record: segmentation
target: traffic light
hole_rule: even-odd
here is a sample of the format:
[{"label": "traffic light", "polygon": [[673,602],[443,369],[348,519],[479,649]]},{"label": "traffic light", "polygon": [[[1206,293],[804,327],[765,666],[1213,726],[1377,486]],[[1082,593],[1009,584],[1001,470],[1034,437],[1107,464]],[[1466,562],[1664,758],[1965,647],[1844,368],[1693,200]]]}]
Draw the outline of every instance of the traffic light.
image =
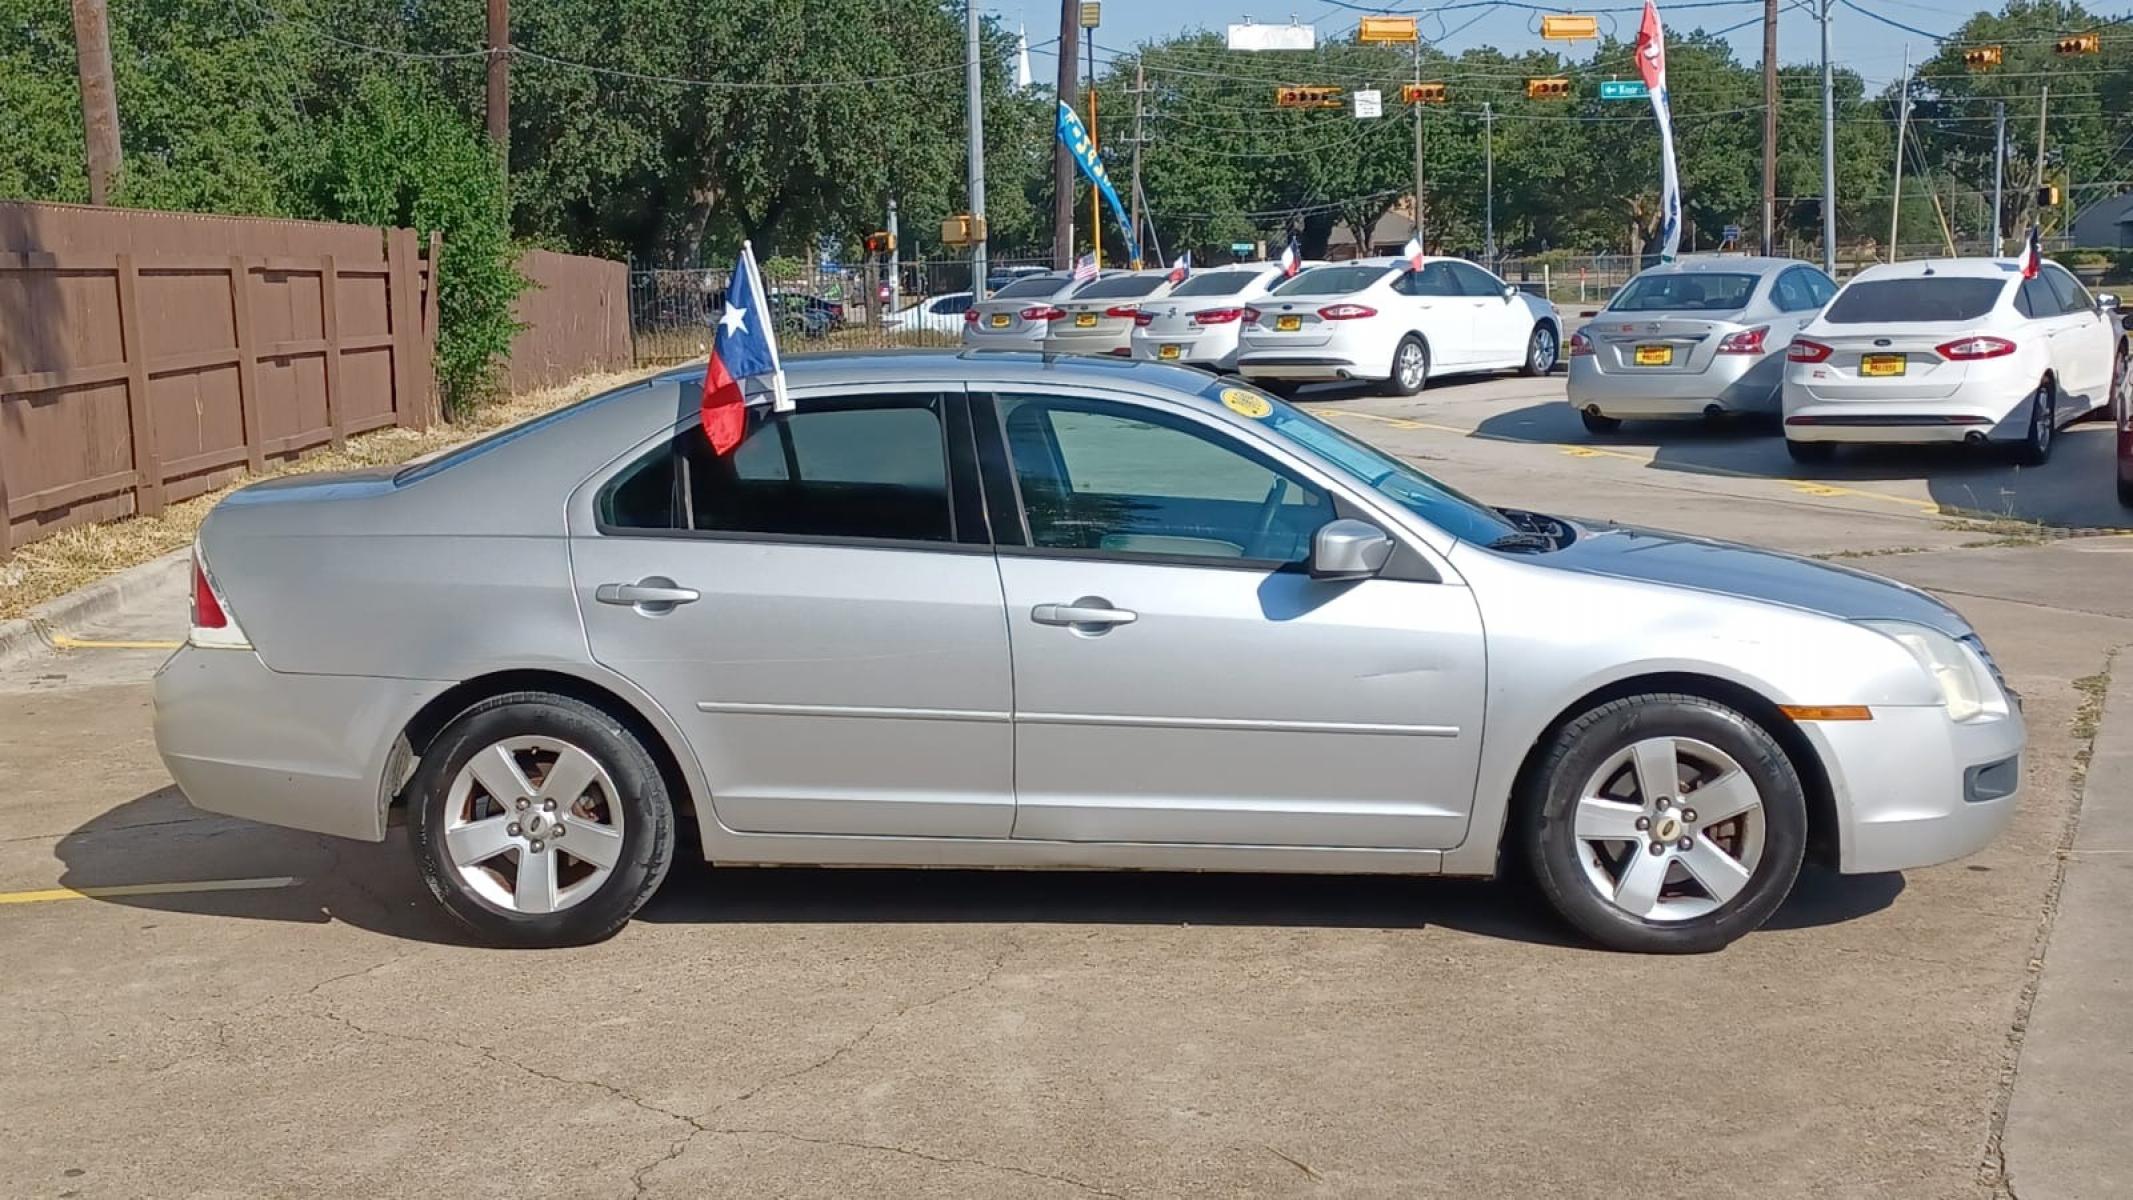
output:
[{"label": "traffic light", "polygon": [[1985,46],[1964,51],[1963,58],[1967,67],[1972,70],[1983,70],[2001,66],[2003,55],[2002,48],[1998,46]]},{"label": "traffic light", "polygon": [[1559,77],[1530,79],[1526,80],[1526,94],[1529,99],[1564,99],[1570,95],[1570,84],[1567,79]]},{"label": "traffic light", "polygon": [[1590,15],[1552,14],[1541,17],[1541,37],[1545,40],[1594,40],[1598,38],[1598,17]]},{"label": "traffic light", "polygon": [[884,232],[876,232],[866,236],[864,240],[864,250],[871,255],[887,254],[894,252],[896,245],[894,235]]},{"label": "traffic light", "polygon": [[1402,102],[1408,104],[1427,103],[1440,104],[1448,100],[1446,84],[1439,82],[1402,85],[1401,91]]},{"label": "traffic light", "polygon": [[2038,188],[2036,195],[2037,205],[2041,208],[2048,208],[2058,206],[2062,199],[2061,190],[2057,184],[2047,184]]},{"label": "traffic light", "polygon": [[1336,87],[1318,86],[1285,86],[1276,88],[1276,105],[1281,108],[1337,109],[1345,106],[1344,90]]},{"label": "traffic light", "polygon": [[2094,54],[2100,52],[2100,34],[2093,32],[2089,32],[2058,39],[2055,43],[2055,53],[2064,56]]}]

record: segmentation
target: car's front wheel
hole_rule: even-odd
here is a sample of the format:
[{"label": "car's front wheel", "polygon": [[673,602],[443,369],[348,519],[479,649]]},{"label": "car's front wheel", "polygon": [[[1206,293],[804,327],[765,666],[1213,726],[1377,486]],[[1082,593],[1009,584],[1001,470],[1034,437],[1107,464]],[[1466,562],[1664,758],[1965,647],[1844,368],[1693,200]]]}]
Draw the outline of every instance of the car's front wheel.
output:
[{"label": "car's front wheel", "polygon": [[1763,924],[1787,897],[1802,865],[1807,832],[1805,795],[1798,775],[1781,747],[1762,726],[1730,707],[1690,694],[1644,694],[1608,702],[1568,722],[1551,739],[1523,797],[1522,849],[1543,894],[1568,922],[1604,947],[1635,952],[1686,953],[1714,951]]},{"label": "car's front wheel", "polygon": [[1552,325],[1544,321],[1536,324],[1530,336],[1522,372],[1528,377],[1541,377],[1549,375],[1554,369],[1558,360],[1559,344],[1555,329]]},{"label": "car's front wheel", "polygon": [[577,945],[602,940],[619,930],[652,894],[666,874],[675,847],[673,810],[662,775],[639,739],[612,716],[576,698],[529,691],[499,696],[478,703],[453,720],[429,746],[408,792],[413,843],[423,879],[442,907],[489,944],[526,947]]}]

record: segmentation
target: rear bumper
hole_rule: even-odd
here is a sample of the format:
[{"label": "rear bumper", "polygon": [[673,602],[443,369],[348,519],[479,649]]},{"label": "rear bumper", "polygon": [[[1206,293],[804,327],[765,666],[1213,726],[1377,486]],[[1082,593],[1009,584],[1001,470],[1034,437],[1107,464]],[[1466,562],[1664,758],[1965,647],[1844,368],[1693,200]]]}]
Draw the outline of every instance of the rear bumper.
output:
[{"label": "rear bumper", "polygon": [[1055,355],[1108,356],[1124,357],[1130,353],[1130,334],[1049,335],[1040,340],[1043,353]]},{"label": "rear bumper", "polygon": [[331,835],[376,841],[385,837],[386,768],[404,723],[425,703],[451,686],[445,682],[279,673],[268,669],[253,651],[180,649],[156,675],[153,691],[155,739],[164,763],[188,801],[202,810]]},{"label": "rear bumper", "polygon": [[1340,380],[1364,378],[1383,378],[1382,371],[1368,371],[1352,359],[1336,355],[1245,351],[1236,360],[1236,371],[1247,379],[1260,378],[1298,380]]},{"label": "rear bumper", "polygon": [[1844,873],[1869,873],[1925,867],[1969,856],[1990,843],[2011,821],[2018,799],[2026,730],[2018,707],[2003,717],[1957,724],[1940,707],[1875,707],[1871,722],[1809,722],[1803,727],[1821,751],[1838,801],[1840,868]]},{"label": "rear bumper", "polygon": [[1581,410],[1596,407],[1605,416],[1639,419],[1700,416],[1713,406],[1726,413],[1776,413],[1780,408],[1781,364],[1729,355],[1700,373],[1601,371],[1589,355],[1570,359],[1566,393],[1572,406]]},{"label": "rear bumper", "polygon": [[977,325],[965,325],[962,335],[963,345],[976,349],[988,349],[1034,351],[1041,349],[1044,341],[1044,331],[1040,328],[1032,327],[1017,331],[993,331],[982,329],[982,322]]},{"label": "rear bumper", "polygon": [[[1137,332],[1131,339],[1131,355],[1135,360],[1180,363],[1221,371],[1235,370],[1242,351],[1235,336],[1225,338],[1204,333],[1192,338],[1166,338],[1160,335],[1144,335]],[[1166,359],[1161,357],[1161,347],[1174,344],[1180,348],[1178,357]]]}]

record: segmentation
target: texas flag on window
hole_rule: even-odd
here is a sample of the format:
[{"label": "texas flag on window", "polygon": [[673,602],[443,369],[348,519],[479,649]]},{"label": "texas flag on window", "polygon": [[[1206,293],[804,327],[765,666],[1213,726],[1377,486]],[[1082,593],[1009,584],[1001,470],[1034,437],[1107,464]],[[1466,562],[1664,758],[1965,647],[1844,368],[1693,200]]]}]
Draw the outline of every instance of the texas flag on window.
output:
[{"label": "texas flag on window", "polygon": [[1405,256],[1412,270],[1420,270],[1424,264],[1425,252],[1418,233],[1410,237],[1403,250]]},{"label": "texas flag on window", "polygon": [[1173,284],[1181,283],[1191,275],[1191,256],[1189,250],[1180,255],[1172,264],[1167,276],[1168,281]]},{"label": "texas flag on window", "polygon": [[1296,239],[1292,234],[1279,259],[1284,277],[1293,277],[1301,271],[1302,259]]},{"label": "texas flag on window", "polygon": [[703,428],[715,454],[725,455],[742,441],[745,431],[745,401],[741,381],[769,375],[775,411],[788,411],[792,406],[786,390],[771,317],[751,246],[744,241],[740,258],[729,279],[721,310],[713,316],[715,335],[705,374],[701,406]]},{"label": "texas flag on window", "polygon": [[2024,279],[2036,279],[2041,273],[2042,257],[2040,227],[2034,223],[2029,229],[2021,263],[2021,274]]}]

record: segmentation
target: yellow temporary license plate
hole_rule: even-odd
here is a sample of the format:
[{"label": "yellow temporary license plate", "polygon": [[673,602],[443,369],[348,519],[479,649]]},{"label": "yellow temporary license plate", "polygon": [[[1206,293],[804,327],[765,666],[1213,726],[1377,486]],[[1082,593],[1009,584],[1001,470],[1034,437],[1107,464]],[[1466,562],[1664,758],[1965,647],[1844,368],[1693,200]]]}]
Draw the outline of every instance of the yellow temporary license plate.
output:
[{"label": "yellow temporary license plate", "polygon": [[1181,346],[1173,344],[1164,344],[1159,347],[1158,357],[1163,360],[1174,360],[1179,358],[1181,353]]},{"label": "yellow temporary license plate", "polygon": [[1638,366],[1668,366],[1672,364],[1674,351],[1673,346],[1661,345],[1638,345],[1634,351],[1634,363]]},{"label": "yellow temporary license plate", "polygon": [[1007,328],[1012,320],[1009,314],[1000,313],[991,315],[989,319],[990,326],[994,328]]},{"label": "yellow temporary license plate", "polygon": [[1077,328],[1091,328],[1097,326],[1098,318],[1095,313],[1078,313],[1075,318],[1075,324]]},{"label": "yellow temporary license plate", "polygon": [[1301,320],[1299,316],[1293,315],[1283,315],[1277,317],[1275,327],[1277,331],[1286,332],[1292,332],[1300,330]]},{"label": "yellow temporary license plate", "polygon": [[1906,356],[1901,354],[1872,354],[1861,357],[1860,375],[1864,377],[1886,377],[1901,376],[1905,374],[1907,361]]}]

